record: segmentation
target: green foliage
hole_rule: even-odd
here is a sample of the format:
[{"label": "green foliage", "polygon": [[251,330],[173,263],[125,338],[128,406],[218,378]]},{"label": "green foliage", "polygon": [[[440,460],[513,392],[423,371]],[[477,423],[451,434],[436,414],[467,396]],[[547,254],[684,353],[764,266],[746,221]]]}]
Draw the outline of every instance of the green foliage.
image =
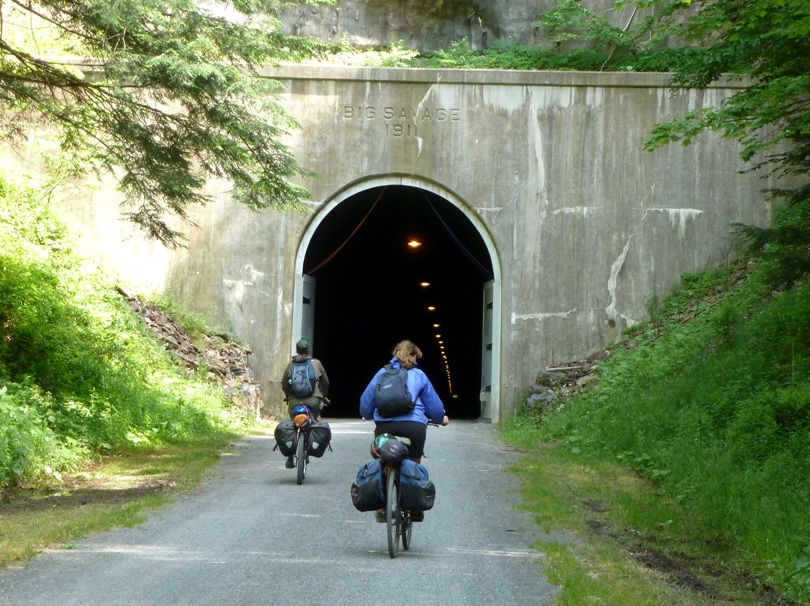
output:
[{"label": "green foliage", "polygon": [[600,68],[604,68],[611,61],[621,61],[636,56],[641,49],[641,38],[647,33],[644,27],[631,27],[635,14],[635,10],[631,15],[625,27],[621,28],[612,24],[610,20],[584,8],[577,0],[559,0],[553,8],[542,16],[538,24],[551,34],[555,45],[565,48],[567,52],[578,52],[570,48],[572,42],[600,52],[603,56]]},{"label": "green foliage", "polygon": [[761,259],[764,272],[772,285],[790,287],[810,274],[810,249],[807,245],[810,239],[810,183],[791,190],[780,189],[771,191],[774,198],[782,201],[775,209],[771,225],[765,228],[738,224],[733,226],[736,233],[748,242],[750,251]]},{"label": "green foliage", "polygon": [[590,49],[575,50],[569,53],[561,54],[552,48],[497,42],[487,49],[476,51],[471,48],[467,39],[462,39],[450,44],[449,49],[435,51],[422,56],[412,57],[404,66],[428,68],[490,69],[541,70],[570,70],[591,71],[599,69],[604,61],[604,54]]},{"label": "green foliage", "polygon": [[679,504],[679,522],[699,541],[720,542],[735,556],[735,565],[753,572],[794,599],[810,600],[810,571],[805,564],[810,546],[810,517],[806,504],[810,488],[810,283],[797,284],[793,289],[773,293],[761,269],[743,273],[740,267],[725,267],[683,277],[683,288],[658,303],[651,321],[628,332],[628,341],[600,366],[602,378],[598,386],[533,425],[525,420],[517,434],[525,445],[542,440],[561,440],[573,459],[596,464],[620,463],[656,484],[660,493]]},{"label": "green foliage", "polygon": [[128,209],[126,216],[155,238],[169,245],[178,245],[181,234],[167,224],[167,215],[186,218],[188,206],[208,199],[201,189],[207,178],[222,178],[231,181],[236,199],[252,208],[300,209],[306,191],[290,179],[308,173],[299,167],[281,139],[296,123],[270,94],[276,83],[257,76],[257,67],[311,54],[314,46],[302,40],[280,36],[274,14],[282,4],[273,0],[227,3],[211,2],[202,7],[187,0],[100,0],[58,2],[39,0],[30,3],[3,4],[3,26],[0,31],[0,82],[5,111],[14,113],[15,119],[0,122],[0,136],[15,142],[25,141],[31,127],[52,129],[73,171],[115,172]]},{"label": "green foliage", "polygon": [[0,412],[0,486],[54,470],[64,470],[91,453],[183,442],[202,435],[226,433],[242,420],[239,411],[231,407],[218,385],[188,378],[155,340],[148,336],[142,322],[115,291],[113,281],[73,251],[70,234],[55,214],[53,201],[43,192],[0,178]]},{"label": "green foliage", "polygon": [[323,45],[313,52],[313,56],[325,63],[343,65],[352,65],[372,67],[405,67],[412,66],[412,62],[418,53],[413,50],[405,48],[404,41],[398,41],[388,46],[378,49],[367,49],[361,50],[352,46],[347,42],[332,46]]},{"label": "green foliage", "polygon": [[0,389],[0,486],[15,484],[22,479],[41,474],[44,470],[65,469],[75,463],[82,451],[68,441],[60,441],[57,435],[47,424],[47,420],[41,413],[49,408],[46,396],[35,386],[25,386],[7,382]]}]

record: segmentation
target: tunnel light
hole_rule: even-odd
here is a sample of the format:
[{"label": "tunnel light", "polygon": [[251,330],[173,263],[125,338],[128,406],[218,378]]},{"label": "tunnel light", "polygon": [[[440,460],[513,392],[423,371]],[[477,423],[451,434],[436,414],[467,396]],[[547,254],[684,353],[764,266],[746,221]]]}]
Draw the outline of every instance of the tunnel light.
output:
[{"label": "tunnel light", "polygon": [[420,281],[420,286],[424,288],[426,288],[430,286],[430,283],[425,281],[421,282]]},{"label": "tunnel light", "polygon": [[436,307],[434,306],[428,306],[428,311],[435,311],[436,309]]},{"label": "tunnel light", "polygon": [[421,246],[423,244],[422,243],[416,240],[411,240],[406,244],[411,248],[415,249]]},{"label": "tunnel light", "polygon": [[440,340],[441,336],[440,334],[436,334],[435,336],[438,340],[439,338]]},{"label": "tunnel light", "polygon": [[441,324],[435,323],[433,325],[434,328],[439,328]]}]

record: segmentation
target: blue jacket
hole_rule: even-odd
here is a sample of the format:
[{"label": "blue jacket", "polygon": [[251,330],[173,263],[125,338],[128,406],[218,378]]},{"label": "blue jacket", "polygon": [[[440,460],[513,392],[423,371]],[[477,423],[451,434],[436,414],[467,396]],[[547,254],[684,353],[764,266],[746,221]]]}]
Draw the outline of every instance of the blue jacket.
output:
[{"label": "blue jacket", "polygon": [[[378,377],[386,370],[382,367],[372,379],[361,396],[360,403],[360,416],[365,419],[372,419],[376,422],[383,421],[414,421],[427,425],[428,421],[441,424],[445,415],[444,405],[438,396],[430,381],[422,370],[414,367],[408,370],[407,384],[410,394],[414,397],[415,407],[411,412],[400,416],[383,418],[378,414],[374,400],[375,388]],[[400,368],[399,362],[394,356],[390,363],[393,368]]]}]

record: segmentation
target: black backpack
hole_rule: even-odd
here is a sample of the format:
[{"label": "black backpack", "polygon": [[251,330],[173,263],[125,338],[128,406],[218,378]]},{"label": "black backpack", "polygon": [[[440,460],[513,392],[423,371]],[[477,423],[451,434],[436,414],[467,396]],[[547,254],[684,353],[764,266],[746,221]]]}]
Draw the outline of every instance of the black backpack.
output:
[{"label": "black backpack", "polygon": [[291,362],[290,367],[290,376],[289,380],[290,388],[290,393],[296,397],[303,398],[313,396],[316,380],[315,371],[310,358],[302,362]]},{"label": "black backpack", "polygon": [[384,371],[378,378],[375,388],[374,399],[378,413],[385,418],[403,415],[412,411],[415,405],[407,386],[407,379],[408,371],[401,368],[395,369],[389,364],[384,367]]}]

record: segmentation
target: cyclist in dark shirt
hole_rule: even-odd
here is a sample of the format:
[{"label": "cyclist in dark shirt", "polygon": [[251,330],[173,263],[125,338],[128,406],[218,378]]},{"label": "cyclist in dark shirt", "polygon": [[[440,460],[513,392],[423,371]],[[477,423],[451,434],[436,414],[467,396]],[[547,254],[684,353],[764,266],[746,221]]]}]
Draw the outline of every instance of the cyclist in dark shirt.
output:
[{"label": "cyclist in dark shirt", "polygon": [[[303,403],[310,409],[317,420],[321,420],[321,410],[330,402],[327,397],[329,389],[329,379],[322,363],[317,359],[311,357],[311,345],[308,340],[301,338],[296,345],[296,355],[292,357],[291,363],[287,365],[281,380],[281,387],[284,393],[290,419],[294,418],[294,408]],[[311,360],[316,379],[313,394],[307,397],[298,397],[291,393],[290,379],[292,363],[307,361],[307,359]],[[294,459],[291,455],[286,462],[286,468],[294,468]]]}]

